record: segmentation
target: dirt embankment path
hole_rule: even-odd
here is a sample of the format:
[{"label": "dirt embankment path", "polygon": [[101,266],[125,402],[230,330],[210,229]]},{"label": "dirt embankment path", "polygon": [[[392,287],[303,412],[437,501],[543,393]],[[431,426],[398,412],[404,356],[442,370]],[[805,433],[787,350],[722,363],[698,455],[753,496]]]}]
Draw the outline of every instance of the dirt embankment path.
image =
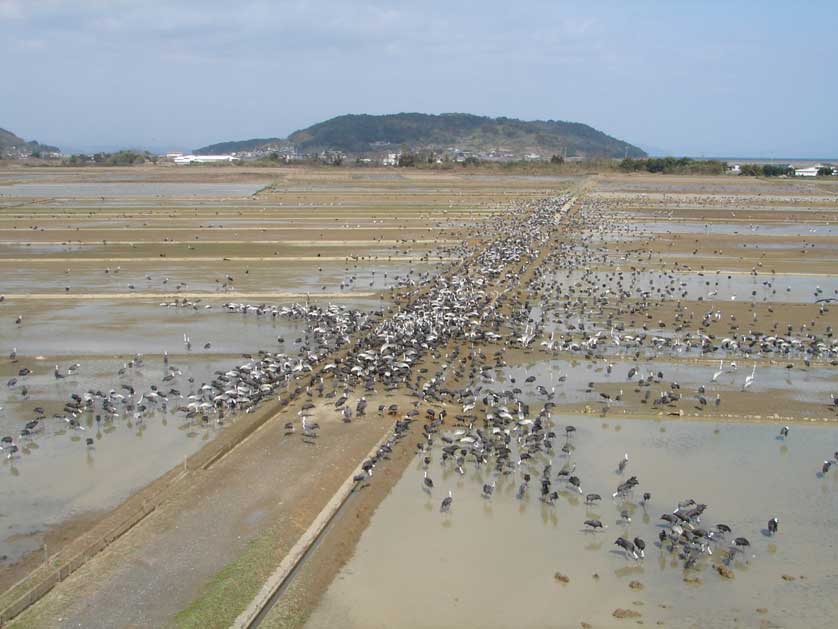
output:
[{"label": "dirt embankment path", "polygon": [[[249,594],[287,552],[340,485],[372,447],[392,426],[392,418],[373,412],[366,418],[343,425],[333,405],[319,404],[313,417],[322,427],[315,445],[303,443],[298,433],[286,435],[285,422],[296,418],[294,408],[274,416],[259,430],[209,469],[195,471],[175,486],[166,501],[138,525],[54,589],[49,596],[19,617],[13,627],[74,627],[163,626],[204,592],[215,591],[234,601],[238,591]],[[209,608],[210,617],[186,615],[185,624],[223,625],[217,620],[232,610]],[[405,401],[394,397],[388,403]]]},{"label": "dirt embankment path", "polygon": [[[407,443],[396,449],[384,468],[364,489],[351,497],[330,527],[318,541],[316,550],[302,564],[286,585],[282,595],[266,613],[259,626],[268,629],[284,629],[303,625],[343,566],[351,559],[356,546],[378,507],[416,456],[414,444],[423,437],[420,432],[415,439],[408,438]],[[466,361],[471,351],[476,351],[485,358],[493,346],[484,346],[471,343],[451,343],[440,353],[447,364],[452,351],[459,350],[460,361]],[[503,284],[499,283],[488,287],[496,296],[493,303],[505,316],[509,317],[514,300],[498,299],[502,294]],[[517,278],[516,285],[524,285],[531,279],[540,262],[549,251],[547,246],[532,263],[526,266]],[[461,408],[443,404],[434,406],[434,410],[446,409],[445,425],[456,424],[455,416],[461,412]],[[448,372],[444,386],[449,388],[462,387],[466,383],[457,380],[455,369]],[[559,225],[556,234],[560,237],[566,236],[566,227]],[[516,300],[526,298],[522,291],[515,291]],[[571,212],[573,204],[568,204]]]}]

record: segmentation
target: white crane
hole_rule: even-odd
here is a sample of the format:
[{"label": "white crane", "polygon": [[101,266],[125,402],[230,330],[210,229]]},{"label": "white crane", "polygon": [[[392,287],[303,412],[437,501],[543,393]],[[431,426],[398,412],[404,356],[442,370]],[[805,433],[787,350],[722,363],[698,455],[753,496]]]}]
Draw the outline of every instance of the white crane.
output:
[{"label": "white crane", "polygon": [[743,390],[746,390],[751,387],[755,379],[755,374],[756,364],[754,364],[753,369],[751,375],[747,376],[743,386]]}]

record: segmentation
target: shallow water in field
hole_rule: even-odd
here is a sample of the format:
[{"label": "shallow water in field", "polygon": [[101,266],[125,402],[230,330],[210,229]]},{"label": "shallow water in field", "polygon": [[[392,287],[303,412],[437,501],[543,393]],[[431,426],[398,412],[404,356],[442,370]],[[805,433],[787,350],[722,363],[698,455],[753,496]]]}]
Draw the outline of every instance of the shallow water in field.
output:
[{"label": "shallow water in field", "polygon": [[[422,489],[423,465],[419,456],[375,513],[354,554],[322,598],[306,627],[510,627],[578,626],[583,620],[597,626],[614,626],[613,610],[619,607],[639,611],[646,625],[661,620],[668,626],[685,627],[733,624],[737,618],[746,626],[758,626],[762,618],[786,626],[821,626],[833,621],[838,609],[834,593],[838,587],[838,545],[833,539],[838,520],[838,468],[822,479],[818,473],[822,461],[838,448],[838,431],[830,427],[795,427],[787,440],[778,440],[776,426],[630,420],[621,422],[582,417],[555,417],[558,433],[570,422],[577,428],[571,457],[553,456],[553,477],[566,461],[574,462],[584,490],[605,496],[598,506],[588,506],[561,481],[553,482],[563,492],[552,507],[539,499],[539,479],[548,457],[541,454],[519,466],[514,474],[498,477],[491,466],[467,463],[462,477],[434,450],[428,472],[435,485],[431,496]],[[729,542],[718,544],[713,558],[706,556],[687,574],[675,556],[657,546],[660,516],[688,496],[709,505],[701,521],[706,527],[723,522],[752,543],[730,566],[736,578],[723,580],[710,565],[729,548]],[[628,559],[613,542],[619,535],[647,540],[645,560]],[[632,499],[622,502],[609,497],[618,483],[631,473],[641,482]],[[773,515],[780,517],[780,533],[771,539],[762,530]],[[609,528],[599,533],[585,532],[584,519],[598,518]],[[522,500],[514,496],[526,470],[534,479]],[[450,514],[440,514],[440,502],[450,489],[454,498]],[[615,466],[625,452],[631,457],[625,475],[618,475]],[[480,496],[483,483],[497,482],[492,499]],[[638,503],[643,490],[653,495],[646,507]],[[619,521],[623,507],[631,512],[631,523]],[[567,585],[556,581],[556,572],[569,577]],[[700,579],[698,584],[685,583],[684,574]],[[629,582],[638,580],[644,589],[630,590]]]},{"label": "shallow water in field", "polygon": [[[211,380],[215,369],[225,370],[246,361],[240,357],[216,354],[212,356],[171,356],[169,365],[178,369],[178,375],[163,386],[161,380],[168,373],[161,356],[148,357],[143,367],[128,369],[124,377],[116,374],[126,361],[103,358],[82,358],[78,373],[59,380],[52,376],[52,365],[39,366],[28,361],[17,363],[32,366],[36,374],[19,379],[23,384],[3,391],[0,434],[11,434],[20,448],[19,457],[9,460],[4,455],[0,467],[0,556],[7,556],[0,566],[40,547],[40,532],[67,519],[93,511],[109,509],[195,452],[224,427],[212,420],[204,426],[199,417],[191,423],[174,410],[203,383]],[[117,419],[96,421],[95,413],[83,413],[79,418],[80,428],[73,429],[61,418],[63,406],[73,393],[81,394],[90,389],[130,396],[121,385],[134,386],[136,399],[153,384],[169,396],[169,408],[152,412],[138,422],[131,412],[122,412]],[[33,409],[38,407],[45,409],[42,428],[30,438],[17,437],[25,422],[39,416]],[[20,391],[24,384],[30,390],[24,398]],[[231,414],[225,420],[225,425],[236,420]],[[86,438],[94,439],[94,445],[87,446]],[[176,388],[180,395],[169,393]]]},{"label": "shallow water in field", "polygon": [[[154,300],[41,301],[28,303],[21,326],[14,325],[5,301],[0,341],[4,354],[0,364],[0,437],[11,436],[20,449],[18,456],[10,460],[0,451],[0,547],[0,566],[40,547],[42,530],[85,512],[110,509],[133,492],[178,464],[223,429],[213,415],[207,424],[175,412],[203,384],[214,379],[216,370],[226,371],[249,360],[241,354],[255,355],[260,349],[295,356],[306,343],[302,320],[224,312],[220,305],[231,298],[202,301],[198,308],[164,308]],[[73,430],[65,420],[64,403],[91,390],[139,399],[154,386],[169,399],[166,409],[159,405],[139,422],[124,408],[116,419],[96,421],[96,413],[84,412],[77,418],[83,428]],[[381,306],[378,299],[341,300],[342,306],[370,310]],[[26,422],[44,416],[41,429],[30,438],[19,436]],[[140,368],[128,365],[139,353],[145,362]],[[193,345],[190,351],[184,346],[183,334],[188,334]],[[13,347],[17,353],[16,363],[5,359]],[[223,424],[235,421],[235,415],[228,414]],[[163,352],[169,352],[168,366],[163,363]],[[32,370],[29,375],[18,375],[23,368]],[[86,438],[95,439],[92,447],[86,446]],[[54,376],[56,365],[62,378]],[[126,387],[134,387],[133,397]],[[171,372],[172,380],[162,379]]]},{"label": "shallow water in field", "polygon": [[[11,436],[20,450],[12,460],[0,451],[0,567],[39,547],[44,529],[90,511],[107,510],[193,453],[222,429],[213,414],[205,424],[199,416],[190,423],[177,409],[219,370],[227,371],[261,350],[297,356],[302,347],[317,348],[304,334],[305,322],[289,318],[226,313],[221,306],[226,302],[284,304],[289,300],[272,294],[299,293],[325,305],[321,293],[332,293],[340,306],[368,311],[385,307],[387,290],[404,282],[418,283],[437,273],[437,264],[397,259],[400,255],[421,256],[429,251],[428,243],[394,242],[406,237],[399,218],[389,217],[390,231],[368,213],[340,215],[342,209],[311,212],[284,209],[280,217],[263,216],[261,203],[242,214],[231,209],[229,201],[246,205],[262,184],[103,182],[14,184],[0,188],[0,203],[13,204],[23,197],[50,197],[47,203],[22,204],[3,218],[0,257],[6,258],[0,291],[4,298],[0,305],[0,437]],[[100,410],[79,414],[80,429],[67,424],[64,406],[74,394],[96,391],[137,400],[154,386],[169,399],[139,420],[118,401],[118,416],[109,421]],[[43,416],[42,427],[32,436],[20,435],[26,422]],[[445,216],[410,221],[415,234]],[[97,211],[55,211],[49,207],[80,208],[88,204]],[[193,303],[175,308],[176,294]],[[142,366],[129,366],[136,354],[144,356]],[[288,258],[321,256],[336,259],[294,260]],[[332,237],[319,235],[321,229],[331,229]],[[350,232],[359,242],[343,242]],[[361,260],[341,260],[351,256],[368,258]],[[15,349],[16,362],[6,358]],[[236,419],[228,413],[224,425]]]},{"label": "shallow water in field", "polygon": [[[176,353],[185,352],[183,336],[188,333],[192,341],[194,354],[204,353],[203,345],[210,342],[212,353],[236,353],[260,349],[277,351],[276,336],[287,336],[299,328],[299,323],[291,320],[223,313],[219,301],[212,301],[212,309],[164,308],[155,301],[129,300],[69,300],[65,302],[35,302],[32,310],[24,313],[22,325],[5,325],[0,328],[0,346],[6,351],[17,347],[18,363],[25,363],[40,355],[54,358],[61,362],[73,362],[87,355],[119,355]],[[17,306],[13,312],[3,314],[7,319],[20,310]]]},{"label": "shallow water in field", "polygon": [[[625,400],[637,400],[641,395],[635,391],[641,378],[653,377],[653,385],[639,388],[643,392],[649,387],[653,400],[662,390],[677,386],[675,390],[686,400],[696,400],[701,395],[712,404],[717,393],[724,404],[726,392],[741,391],[747,377],[752,374],[753,363],[749,361],[714,361],[701,364],[682,362],[668,362],[662,359],[638,360],[609,356],[608,360],[556,360],[506,367],[496,373],[498,384],[482,380],[484,389],[500,391],[518,387],[527,395],[534,396],[542,402],[549,400],[546,396],[537,394],[537,386],[544,387],[555,403],[604,402],[598,393],[604,388],[614,394],[621,390]],[[760,365],[757,370],[750,392],[755,393],[776,391],[801,401],[829,404],[832,392],[838,389],[838,373],[833,367],[786,369],[784,365]],[[636,374],[629,381],[628,372],[635,368]],[[609,405],[618,408],[621,402],[611,401]],[[536,379],[530,383],[525,382],[530,376]],[[704,394],[699,394],[698,387],[704,387]]]}]

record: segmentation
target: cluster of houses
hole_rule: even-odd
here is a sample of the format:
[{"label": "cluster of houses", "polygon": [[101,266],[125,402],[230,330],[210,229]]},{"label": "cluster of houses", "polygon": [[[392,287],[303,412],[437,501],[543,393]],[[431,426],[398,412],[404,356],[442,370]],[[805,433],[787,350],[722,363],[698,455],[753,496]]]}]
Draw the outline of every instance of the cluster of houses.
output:
[{"label": "cluster of houses", "polygon": [[[793,175],[796,177],[815,177],[822,173],[826,169],[830,169],[833,176],[838,176],[838,166],[834,166],[830,164],[817,163],[813,165],[796,167],[791,164],[776,164],[776,166],[785,168],[789,176]],[[728,165],[728,173],[738,175],[742,173],[742,165],[737,163]]]},{"label": "cluster of houses", "polygon": [[59,150],[42,150],[34,149],[28,145],[18,146],[14,145],[0,147],[0,159],[17,160],[25,160],[33,158],[48,159],[57,159],[63,156]]},{"label": "cluster of houses", "polygon": [[831,169],[833,176],[838,176],[838,167],[824,164],[816,164],[811,166],[798,168],[794,168],[794,172],[795,176],[804,177],[814,177],[825,168]]},{"label": "cluster of houses", "polygon": [[[168,161],[182,165],[192,164],[225,163],[261,159],[270,156],[287,163],[300,160],[316,158],[325,163],[334,164],[347,163],[351,157],[340,151],[324,151],[317,155],[303,155],[297,152],[294,146],[289,144],[273,146],[263,146],[255,151],[247,151],[216,155],[198,155],[168,152],[165,156]],[[505,150],[473,151],[450,147],[431,152],[430,157],[436,164],[451,163],[463,163],[475,158],[482,162],[499,162],[520,160],[529,161],[540,161],[548,159],[539,154],[531,152],[521,156]],[[815,177],[823,174],[825,169],[830,169],[832,176],[838,176],[838,166],[818,163],[797,167],[791,164],[771,164],[782,169],[789,176],[804,177]],[[384,152],[374,156],[360,156],[352,160],[359,165],[381,165],[387,167],[397,167],[401,164],[402,152]],[[743,173],[743,165],[739,163],[728,164],[728,174],[738,175]],[[569,161],[581,158],[570,157]]]},{"label": "cluster of houses", "polygon": [[[165,159],[178,165],[220,163],[229,163],[259,159],[274,155],[280,160],[286,163],[314,157],[302,155],[291,149],[284,147],[282,151],[249,151],[215,155],[199,155],[174,152],[165,154]],[[510,161],[521,159],[528,161],[539,161],[546,159],[535,153],[528,153],[522,157],[500,151],[475,152],[453,148],[441,151],[435,151],[431,157],[435,163],[442,164],[446,162],[463,163],[473,157],[481,161]],[[374,157],[361,156],[352,161],[362,165],[381,165],[387,167],[399,166],[403,153],[399,152],[387,152]],[[326,151],[316,154],[316,158],[325,163],[345,163],[349,156],[339,151]]]}]

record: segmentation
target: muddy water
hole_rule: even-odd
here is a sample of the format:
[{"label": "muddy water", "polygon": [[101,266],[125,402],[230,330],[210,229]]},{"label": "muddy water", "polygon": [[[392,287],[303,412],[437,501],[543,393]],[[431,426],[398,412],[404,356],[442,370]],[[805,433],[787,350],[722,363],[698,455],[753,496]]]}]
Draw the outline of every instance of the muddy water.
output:
[{"label": "muddy water", "polygon": [[217,303],[209,310],[162,308],[153,301],[91,301],[46,302],[25,313],[21,326],[3,325],[0,329],[0,347],[17,349],[19,363],[31,362],[35,356],[61,356],[65,362],[87,355],[119,355],[177,353],[183,351],[183,334],[190,334],[195,354],[200,354],[205,343],[212,342],[212,353],[237,353],[261,348],[276,351],[276,336],[289,336],[298,330],[298,322],[277,319],[249,317],[223,313]]},{"label": "muddy water", "polygon": [[[0,556],[7,556],[0,566],[40,546],[39,532],[66,519],[93,510],[108,509],[194,452],[224,426],[191,424],[174,410],[204,383],[213,379],[215,370],[227,370],[246,361],[240,353],[256,353],[259,349],[296,354],[303,331],[301,321],[252,317],[222,312],[217,303],[213,310],[161,308],[155,303],[127,301],[75,302],[60,304],[45,303],[24,314],[24,325],[0,325],[0,345],[4,348],[4,359],[0,363],[3,384],[0,395],[0,436],[12,435],[20,449],[19,457],[9,460],[4,455],[0,475]],[[97,422],[91,412],[78,417],[83,429],[71,429],[63,419],[63,407],[73,393],[80,395],[89,390],[129,394],[122,385],[135,387],[134,399],[154,385],[167,392],[174,388],[168,409],[152,413],[138,423],[129,412],[114,420]],[[26,422],[43,415],[42,428],[30,438],[18,437]],[[174,380],[163,383],[167,370],[162,354],[169,351],[169,367],[177,369]],[[145,355],[142,367],[125,367],[135,354]],[[194,349],[187,351],[182,340],[185,333],[191,337]],[[18,361],[11,363],[5,353],[15,347]],[[18,376],[21,368],[31,369],[31,375]],[[87,447],[86,438],[94,438],[94,446]],[[57,364],[63,379],[53,375]]]},{"label": "muddy water", "polygon": [[[304,329],[302,321],[224,313],[216,299],[211,309],[161,308],[156,301],[123,300],[43,302],[13,313],[24,315],[23,325],[15,326],[6,301],[0,335],[3,358],[0,362],[0,436],[12,435],[20,449],[19,457],[9,460],[3,456],[0,468],[0,557],[0,567],[39,547],[44,529],[87,511],[108,509],[183,460],[224,428],[214,422],[191,424],[174,410],[204,383],[213,379],[215,370],[227,370],[246,361],[242,353],[255,354],[259,349],[296,355]],[[127,412],[114,421],[97,422],[93,413],[84,414],[78,418],[84,429],[71,429],[63,419],[63,406],[73,393],[81,394],[89,390],[128,394],[122,385],[134,386],[136,398],[155,384],[164,392],[174,388],[181,394],[170,394],[169,409],[151,413],[139,423]],[[17,437],[27,421],[44,415],[43,428],[30,439]],[[347,307],[369,309],[380,306],[379,299],[341,301]],[[144,356],[145,366],[127,369],[122,377],[116,373],[138,353]],[[169,367],[178,369],[173,381],[163,383],[167,371],[162,358],[163,351],[169,351]],[[183,334],[189,334],[193,345],[191,352],[184,347]],[[11,363],[6,356],[15,347],[18,361]],[[21,368],[32,369],[31,375],[18,376]],[[64,378],[54,378],[56,364]],[[94,446],[87,447],[86,438],[94,438]],[[6,383],[13,378],[18,378],[14,387]],[[68,368],[78,362],[75,374]],[[227,416],[225,426],[236,418]]]},{"label": "muddy water", "polygon": [[[401,282],[418,282],[436,272],[436,266],[416,260],[389,260],[404,252],[416,257],[428,251],[427,243],[394,242],[406,236],[398,219],[376,220],[367,213],[340,216],[340,209],[302,219],[303,211],[285,209],[273,220],[247,199],[262,184],[124,183],[24,184],[2,187],[0,203],[21,205],[25,218],[6,217],[0,255],[8,258],[0,287],[0,352],[0,436],[13,436],[20,452],[0,468],[0,568],[40,546],[43,530],[75,516],[110,508],[199,449],[224,427],[214,421],[190,423],[174,410],[219,370],[228,370],[261,349],[297,355],[305,329],[300,321],[224,313],[222,302],[265,301],[245,295],[283,292],[338,295],[342,306],[367,310],[382,307],[382,296]],[[154,386],[170,398],[168,406],[147,414],[141,421],[123,410],[112,422],[88,412],[79,416],[80,428],[73,428],[63,419],[65,402],[90,390],[128,395],[126,387],[134,387],[134,400]],[[382,260],[272,260],[279,249],[284,256],[380,256]],[[331,228],[337,236],[312,248],[302,226],[322,240],[317,228]],[[160,307],[177,294],[190,293],[195,308]],[[42,428],[30,437],[19,435],[26,422],[43,415]],[[163,352],[168,352],[175,379],[164,382]],[[233,211],[228,199],[249,207],[248,215]],[[137,353],[145,358],[142,367],[125,367]],[[414,233],[428,234],[424,221],[413,220]],[[50,197],[50,203],[27,204],[28,198]],[[57,215],[49,206],[81,209]],[[355,234],[357,243],[345,244],[347,233]],[[111,214],[81,210],[114,208]],[[192,350],[184,348],[184,334],[191,338]],[[16,363],[6,358],[15,347]],[[30,375],[17,375],[22,368],[33,370]],[[362,229],[373,233],[357,240]],[[40,299],[15,298],[30,293]],[[63,378],[54,377],[56,364]],[[54,294],[64,299],[39,298]],[[236,420],[228,414],[224,425]]]},{"label": "muddy water", "polygon": [[[595,389],[601,385],[619,385],[629,398],[639,378],[662,373],[664,378],[656,379],[651,391],[657,395],[661,389],[669,389],[674,382],[679,384],[678,390],[685,399],[697,399],[699,386],[705,387],[704,397],[712,401],[718,393],[723,399],[726,392],[741,391],[746,379],[752,372],[754,362],[740,360],[738,364],[729,360],[700,364],[669,362],[659,359],[638,361],[610,356],[607,361],[580,361],[558,360],[508,367],[495,372],[501,386],[483,380],[484,388],[500,391],[517,385],[527,395],[537,396],[536,387],[541,386],[553,394],[552,400],[558,403],[602,402],[597,390],[588,390],[591,382]],[[779,392],[799,400],[829,404],[832,392],[838,389],[838,371],[830,367],[789,370],[783,365],[759,365],[750,393]],[[637,369],[637,375],[629,382],[628,375],[629,369]],[[505,378],[515,379],[515,385],[505,384]],[[525,383],[530,376],[537,379],[531,383]],[[723,372],[713,382],[713,376],[719,371]],[[619,407],[620,402],[611,402],[612,406]]]},{"label": "muddy water", "polygon": [[[160,357],[148,360],[142,368],[132,369],[122,378],[114,374],[125,362],[100,358],[84,360],[79,375],[56,381],[51,374],[32,376],[26,379],[31,391],[25,399],[18,391],[10,393],[0,420],[0,431],[16,435],[22,426],[21,419],[31,419],[38,415],[31,410],[39,405],[48,412],[42,429],[30,438],[17,438],[21,456],[4,462],[0,469],[0,494],[3,506],[0,510],[0,556],[6,556],[0,567],[41,546],[41,533],[47,528],[90,511],[107,510],[199,449],[223,427],[213,421],[204,426],[200,421],[191,423],[174,413],[175,406],[185,402],[178,396],[170,395],[171,405],[168,410],[152,413],[138,421],[129,413],[112,420],[96,421],[94,414],[86,413],[79,418],[81,429],[72,429],[61,419],[53,417],[72,393],[80,393],[89,389],[127,393],[120,385],[128,384],[143,392],[152,384],[160,385],[166,370]],[[237,362],[233,356],[191,358],[172,356],[169,363],[182,373],[166,385],[178,388],[184,397],[195,391],[197,386],[211,379],[214,369],[226,369]],[[94,439],[94,445],[87,446],[86,438]],[[224,425],[236,420],[232,415]]]},{"label": "muddy water", "polygon": [[[600,506],[589,507],[571,493],[564,493],[553,507],[539,501],[537,480],[523,500],[515,499],[516,489],[526,469],[538,479],[545,460],[523,464],[513,476],[496,478],[490,467],[476,469],[470,462],[463,477],[441,463],[436,449],[428,472],[435,484],[432,497],[422,490],[422,463],[418,458],[379,508],[350,561],[329,588],[307,623],[307,627],[571,627],[585,621],[597,626],[614,626],[613,609],[624,608],[639,611],[645,623],[679,627],[727,625],[756,626],[764,619],[786,626],[821,626],[834,620],[838,607],[834,594],[838,589],[838,545],[831,541],[838,522],[838,469],[819,479],[820,462],[838,448],[838,431],[825,427],[796,427],[786,441],[778,441],[776,425],[718,425],[638,421],[620,423],[565,416],[557,424],[573,423],[577,428],[573,458],[585,492],[597,492],[606,497]],[[689,574],[701,583],[687,584],[681,562],[657,547],[658,516],[688,496],[710,505],[701,520],[707,527],[723,521],[752,542],[751,550],[733,562],[734,580],[722,579],[705,559]],[[616,474],[616,462],[627,452],[631,456],[627,472],[640,478],[640,490],[653,493],[645,509],[636,502],[616,503],[609,497],[623,477]],[[647,542],[646,560],[627,559],[612,542],[619,535],[643,537]],[[609,528],[601,533],[584,533],[584,519],[600,518]],[[780,517],[780,533],[772,539],[761,532],[770,516]],[[450,489],[455,497],[450,514],[439,513],[440,502]],[[481,485],[494,479],[498,483],[491,501],[481,497]],[[630,525],[617,522],[622,506],[633,512]],[[557,571],[570,579],[566,585],[553,578]],[[631,580],[643,583],[644,590],[629,589]],[[555,456],[554,470],[565,461]]]}]

